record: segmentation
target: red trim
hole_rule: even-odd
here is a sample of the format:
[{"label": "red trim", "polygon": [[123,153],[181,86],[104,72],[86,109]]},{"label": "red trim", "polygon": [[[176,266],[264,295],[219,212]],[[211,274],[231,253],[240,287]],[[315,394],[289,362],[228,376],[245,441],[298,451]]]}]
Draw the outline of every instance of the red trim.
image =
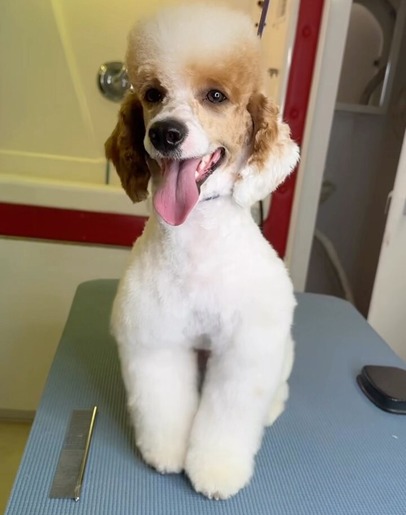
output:
[{"label": "red trim", "polygon": [[141,235],[146,221],[144,217],[116,214],[54,208],[38,206],[4,203],[0,203],[0,235],[69,242],[76,242],[93,244],[112,245],[128,247]]},{"label": "red trim", "polygon": [[[324,0],[301,0],[299,10],[296,34],[288,83],[284,114],[284,118],[290,126],[293,139],[300,145],[302,145],[314,68],[318,45],[319,34],[321,25]],[[288,178],[272,195],[272,200],[269,213],[263,225],[263,233],[282,258],[285,254],[296,182],[297,169]]]}]

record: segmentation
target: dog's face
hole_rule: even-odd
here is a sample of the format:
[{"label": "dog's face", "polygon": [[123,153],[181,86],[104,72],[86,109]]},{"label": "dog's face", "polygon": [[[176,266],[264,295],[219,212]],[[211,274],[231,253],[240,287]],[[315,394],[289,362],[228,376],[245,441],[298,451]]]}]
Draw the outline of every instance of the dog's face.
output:
[{"label": "dog's face", "polygon": [[[151,173],[153,182],[154,206],[159,215],[169,224],[176,225],[183,223],[196,204],[214,196],[233,194],[238,202],[247,206],[265,196],[290,172],[297,160],[297,147],[291,142],[287,127],[278,120],[278,109],[260,92],[261,82],[259,44],[250,20],[244,16],[224,9],[191,6],[164,11],[160,15],[137,25],[130,34],[127,61],[129,77],[135,91],[128,95],[121,109],[118,125],[106,145],[106,155],[113,160],[128,195],[135,201],[145,198],[148,181]],[[272,180],[263,181],[271,154],[278,161],[286,161],[282,165],[283,170],[276,170]],[[249,185],[249,177],[256,174],[264,175],[261,184]],[[250,189],[263,191],[245,192],[244,183]]]}]

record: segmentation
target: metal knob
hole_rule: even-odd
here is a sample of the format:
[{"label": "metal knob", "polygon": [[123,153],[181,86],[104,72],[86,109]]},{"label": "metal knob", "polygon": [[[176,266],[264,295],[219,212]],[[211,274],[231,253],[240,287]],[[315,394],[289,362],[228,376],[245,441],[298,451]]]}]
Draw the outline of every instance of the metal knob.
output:
[{"label": "metal knob", "polygon": [[98,85],[101,92],[106,98],[112,101],[119,102],[122,100],[127,90],[131,88],[126,68],[122,62],[115,61],[102,64],[99,69],[97,77],[98,81]]}]

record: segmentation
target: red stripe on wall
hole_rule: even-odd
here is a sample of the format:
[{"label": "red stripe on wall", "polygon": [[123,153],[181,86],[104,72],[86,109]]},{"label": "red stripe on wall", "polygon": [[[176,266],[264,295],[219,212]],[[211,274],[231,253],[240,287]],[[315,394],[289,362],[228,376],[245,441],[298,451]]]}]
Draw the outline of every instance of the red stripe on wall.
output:
[{"label": "red stripe on wall", "polygon": [[141,235],[146,221],[145,217],[85,211],[6,203],[0,203],[0,235],[58,241],[119,246],[128,247]]},{"label": "red stripe on wall", "polygon": [[[299,10],[295,41],[293,51],[291,68],[289,76],[285,105],[284,118],[291,128],[293,139],[300,145],[302,145],[314,68],[317,52],[320,29],[321,25],[324,0],[301,0]],[[285,255],[294,196],[297,174],[296,169],[288,178],[272,195],[272,200],[269,213],[263,225],[263,233],[281,257]]]}]

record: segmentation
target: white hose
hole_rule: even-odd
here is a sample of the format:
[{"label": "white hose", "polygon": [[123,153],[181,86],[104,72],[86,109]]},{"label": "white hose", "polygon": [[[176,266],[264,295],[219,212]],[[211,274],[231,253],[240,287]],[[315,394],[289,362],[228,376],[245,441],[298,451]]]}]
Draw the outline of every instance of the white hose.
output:
[{"label": "white hose", "polygon": [[315,239],[320,243],[323,248],[333,267],[338,279],[346,300],[350,302],[355,306],[355,301],[353,293],[347,276],[338,256],[338,255],[334,246],[330,239],[323,233],[318,229],[316,227],[314,234]]}]

